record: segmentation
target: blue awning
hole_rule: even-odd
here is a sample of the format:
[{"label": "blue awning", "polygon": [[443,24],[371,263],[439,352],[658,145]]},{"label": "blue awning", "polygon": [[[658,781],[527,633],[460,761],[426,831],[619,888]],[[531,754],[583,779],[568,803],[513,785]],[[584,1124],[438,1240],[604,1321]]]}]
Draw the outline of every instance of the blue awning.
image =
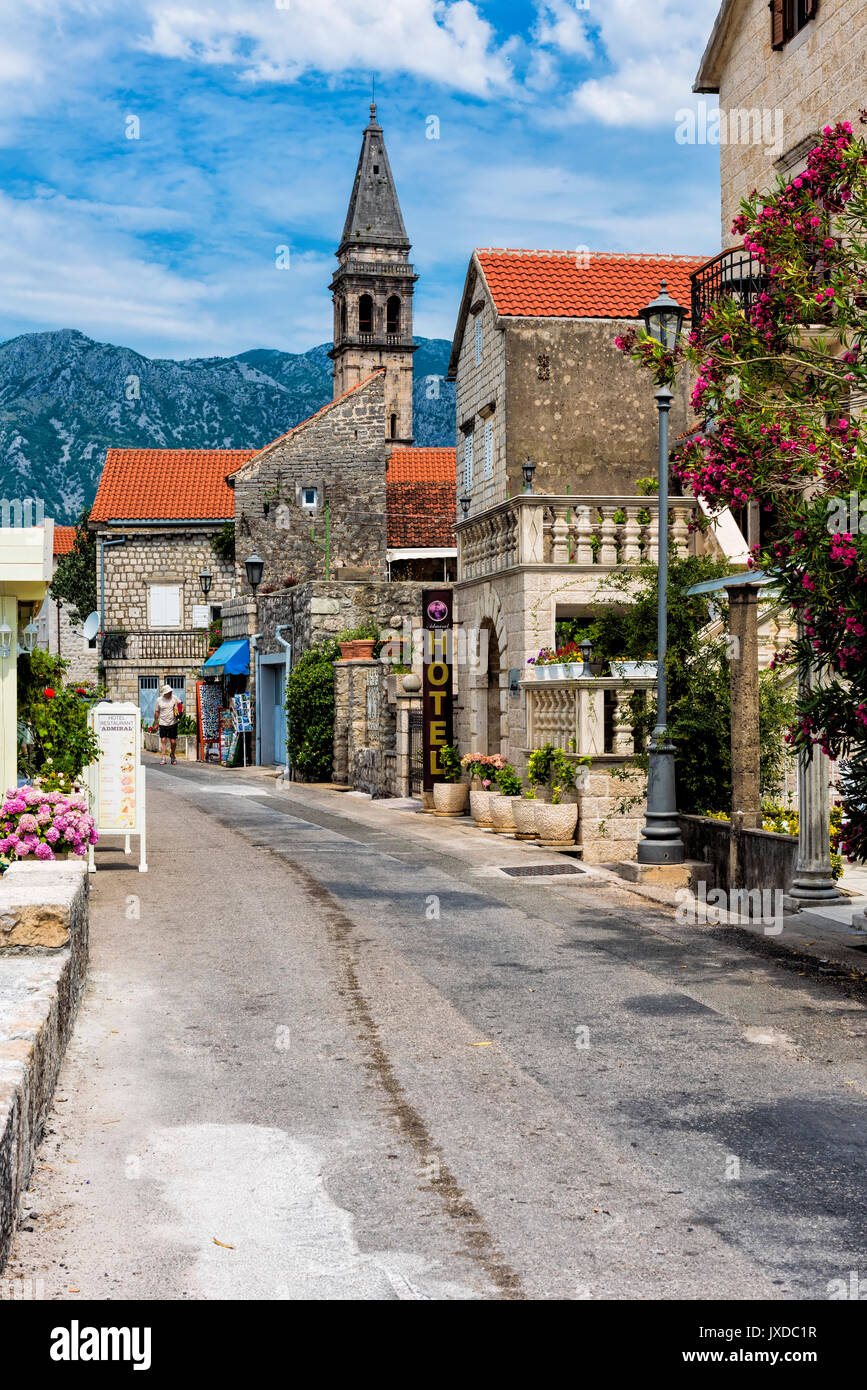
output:
[{"label": "blue awning", "polygon": [[214,674],[237,675],[249,673],[249,640],[237,640],[223,642],[221,646],[208,657],[204,664],[204,669],[212,671]]}]

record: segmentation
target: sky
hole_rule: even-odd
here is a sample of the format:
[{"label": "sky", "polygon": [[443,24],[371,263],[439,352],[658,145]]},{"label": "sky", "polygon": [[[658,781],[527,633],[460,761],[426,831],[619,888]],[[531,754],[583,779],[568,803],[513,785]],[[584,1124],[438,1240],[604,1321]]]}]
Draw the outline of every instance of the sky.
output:
[{"label": "sky", "polygon": [[414,304],[416,336],[452,338],[468,260],[475,245],[713,255],[719,248],[719,146],[676,142],[677,113],[702,101],[690,91],[719,0],[325,0],[42,0],[0,0],[0,341],[24,332],[71,328],[155,357],[220,357],[259,347],[301,351],[331,339],[330,283],[375,78],[377,106],[418,273]]}]

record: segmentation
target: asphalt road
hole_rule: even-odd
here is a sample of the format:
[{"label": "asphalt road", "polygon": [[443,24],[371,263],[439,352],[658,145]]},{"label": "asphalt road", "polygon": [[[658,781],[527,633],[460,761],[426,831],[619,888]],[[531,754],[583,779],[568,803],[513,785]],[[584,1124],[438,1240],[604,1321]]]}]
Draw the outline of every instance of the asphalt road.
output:
[{"label": "asphalt road", "polygon": [[117,849],[100,848],[94,884],[92,970],[7,1278],[31,1280],[46,1298],[403,1299],[825,1299],[831,1281],[867,1275],[867,1064],[867,1013],[858,998],[738,948],[719,934],[678,926],[670,910],[585,877],[509,880],[499,866],[539,860],[525,847],[401,810],[307,787],[280,794],[262,782],[199,766],[164,769],[148,765],[149,873],[141,876]]}]

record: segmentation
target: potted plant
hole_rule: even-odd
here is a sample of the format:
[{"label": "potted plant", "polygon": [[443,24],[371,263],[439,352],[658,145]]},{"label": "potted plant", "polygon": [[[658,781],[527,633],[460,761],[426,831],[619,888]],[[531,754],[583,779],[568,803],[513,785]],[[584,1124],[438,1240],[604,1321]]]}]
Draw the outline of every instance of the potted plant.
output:
[{"label": "potted plant", "polygon": [[378,628],[373,619],[368,619],[365,623],[344,630],[339,634],[337,639],[340,650],[340,656],[342,660],[369,660],[373,658],[375,648],[380,639]]},{"label": "potted plant", "polygon": [[[552,749],[548,762],[548,775],[551,787],[551,798],[549,803],[537,803],[535,823],[540,845],[557,848],[573,842],[578,819],[578,802],[563,800],[575,788],[575,765],[562,749]],[[579,764],[589,765],[590,758],[581,758]]]},{"label": "potted plant", "polygon": [[515,831],[514,838],[521,840],[531,840],[536,838],[536,807],[537,801],[535,789],[529,788],[512,801],[512,812],[515,825]]},{"label": "potted plant", "polygon": [[492,799],[490,805],[492,824],[495,833],[514,833],[516,826],[513,814],[514,801],[520,801],[522,784],[512,765],[506,762],[496,773],[496,782],[501,795]]},{"label": "potted plant", "polygon": [[561,665],[555,651],[544,646],[536,656],[529,658],[527,664],[533,667],[536,680],[552,680],[561,678]]},{"label": "potted plant", "polygon": [[471,778],[470,787],[470,811],[477,827],[488,831],[493,828],[490,806],[493,799],[501,795],[495,779],[497,771],[505,765],[501,755],[487,755],[474,753],[463,756],[462,766]]},{"label": "potted plant", "polygon": [[444,781],[434,784],[433,791],[434,813],[440,816],[460,816],[465,815],[469,791],[469,785],[461,780],[463,770],[459,753],[455,745],[446,745],[440,749],[440,764],[443,770]]},{"label": "potted plant", "polygon": [[655,679],[658,672],[658,661],[650,652],[638,659],[626,657],[610,660],[609,665],[612,676],[622,679]]}]

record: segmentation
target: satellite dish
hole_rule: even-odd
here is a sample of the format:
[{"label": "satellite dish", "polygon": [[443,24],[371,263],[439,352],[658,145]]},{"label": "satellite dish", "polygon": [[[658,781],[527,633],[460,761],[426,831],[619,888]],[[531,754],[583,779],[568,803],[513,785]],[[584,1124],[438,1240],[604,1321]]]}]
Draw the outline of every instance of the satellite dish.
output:
[{"label": "satellite dish", "polygon": [[83,624],[83,635],[86,641],[90,641],[97,635],[100,625],[100,615],[98,611],[94,611],[88,615]]}]

